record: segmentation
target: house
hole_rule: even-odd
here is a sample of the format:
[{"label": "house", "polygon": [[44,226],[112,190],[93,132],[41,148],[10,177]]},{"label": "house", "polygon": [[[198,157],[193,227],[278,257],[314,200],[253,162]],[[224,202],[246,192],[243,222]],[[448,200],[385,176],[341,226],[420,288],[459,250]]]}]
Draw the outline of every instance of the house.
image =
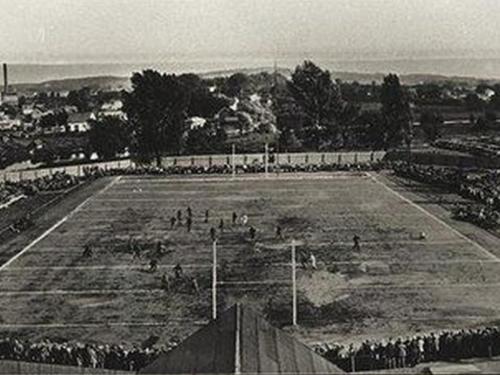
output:
[{"label": "house", "polygon": [[219,126],[223,128],[228,135],[235,135],[241,132],[241,126],[238,114],[233,108],[227,107],[223,107],[213,118],[218,122]]},{"label": "house", "polygon": [[16,118],[11,118],[7,116],[2,116],[4,117],[0,117],[0,131],[11,131],[17,129],[21,127],[21,120]]},{"label": "house", "polygon": [[123,109],[123,104],[121,100],[116,99],[110,102],[104,103],[101,107],[98,114],[99,117],[114,117],[122,119],[126,119],[126,114],[123,112],[122,107]]},{"label": "house", "polygon": [[17,93],[9,92],[3,92],[1,95],[1,102],[2,104],[6,104],[14,106],[17,106],[19,102],[19,99]]},{"label": "house", "polygon": [[96,120],[96,116],[90,112],[84,112],[82,113],[73,113],[68,115],[67,131],[72,132],[84,132],[89,131],[90,127],[89,120]]},{"label": "house", "polygon": [[193,117],[191,117],[186,120],[186,123],[190,131],[191,130],[199,128],[203,128],[207,122],[208,121],[204,118],[195,116]]}]

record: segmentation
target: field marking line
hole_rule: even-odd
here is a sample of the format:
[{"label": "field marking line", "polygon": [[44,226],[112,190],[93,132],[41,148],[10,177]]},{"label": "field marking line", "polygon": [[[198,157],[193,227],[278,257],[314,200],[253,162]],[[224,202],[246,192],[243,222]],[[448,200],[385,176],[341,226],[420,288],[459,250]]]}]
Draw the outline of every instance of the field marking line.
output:
[{"label": "field marking line", "polygon": [[157,183],[183,182],[187,183],[192,182],[214,182],[237,183],[249,181],[269,181],[276,180],[280,181],[285,180],[292,180],[296,181],[307,180],[345,180],[349,179],[356,180],[367,176],[364,173],[340,175],[335,175],[336,172],[332,172],[328,175],[324,174],[320,175],[306,172],[302,174],[290,173],[287,177],[282,174],[278,176],[275,174],[270,173],[268,178],[263,174],[260,176],[249,176],[245,177],[241,176],[234,178],[230,175],[226,177],[191,177],[187,176],[183,178],[179,177],[172,178],[168,176],[151,178],[147,179],[139,177],[140,178],[133,178],[133,176],[126,176],[120,184],[124,184],[131,181]]},{"label": "field marking line", "polygon": [[[360,265],[366,263],[369,267],[370,263],[383,263],[384,265],[395,266],[432,265],[450,265],[473,264],[500,264],[500,260],[490,259],[486,260],[480,259],[456,259],[428,261],[389,261],[386,259],[378,259],[374,258],[373,259],[346,261],[339,261],[325,262],[319,261],[320,264],[329,265]],[[53,270],[59,271],[60,270],[90,271],[95,270],[142,270],[147,269],[148,265],[123,265],[103,266],[99,265],[95,266],[37,266],[15,267],[10,267],[3,271],[16,272],[46,270],[48,271]],[[212,268],[211,264],[207,262],[198,264],[185,264],[182,268]],[[264,264],[267,267],[291,267],[291,262],[276,262]],[[157,269],[172,269],[177,265],[171,264],[159,265]],[[228,264],[229,266],[233,265],[240,266],[245,265],[242,263],[233,262]]]},{"label": "field marking line", "polygon": [[[164,289],[158,288],[153,288],[149,289],[99,289],[77,290],[53,289],[55,290],[25,290],[17,291],[13,290],[7,291],[0,291],[0,297],[10,297],[64,295],[120,295],[153,294],[166,293]],[[500,283],[419,283],[414,284],[354,284],[330,288],[333,290],[349,290],[353,292],[360,290],[385,290],[394,291],[402,289],[419,289],[423,288],[432,289],[450,289],[473,288],[496,288],[500,287]],[[217,284],[221,286],[226,285],[250,286],[268,285],[273,284],[279,286],[285,286],[290,284],[290,281],[276,280],[265,280],[263,281],[221,281]]]},{"label": "field marking line", "polygon": [[[404,241],[361,241],[361,246],[382,245],[389,245],[393,246],[404,245],[423,245],[427,247],[430,245],[463,245],[469,242],[461,241],[451,241],[449,240],[437,241],[402,240]],[[81,254],[81,246],[51,246],[49,247],[42,247],[38,248],[37,252],[48,253],[58,252],[61,253],[78,253],[75,251],[71,251],[71,249],[78,249]],[[352,247],[352,241],[331,241],[327,242],[312,242],[297,243],[297,248],[305,245],[318,247],[333,246],[341,246]],[[289,246],[288,244],[280,244],[286,247],[275,249],[271,248],[277,244],[272,244],[265,247],[264,251],[276,251],[287,250]],[[195,247],[197,244],[177,244],[175,247],[176,250],[189,249]],[[226,244],[217,246],[221,250],[234,251],[234,244],[226,243]],[[197,251],[197,254],[212,253],[208,250]],[[133,255],[130,253],[122,253],[124,254]],[[96,247],[99,249],[103,247]]]},{"label": "field marking line", "polygon": [[2,265],[0,267],[0,272],[6,268],[17,259],[32,248],[46,237],[52,232],[66,221],[83,207],[87,203],[95,196],[107,190],[122,177],[120,176],[115,178],[101,190],[95,194],[93,194],[87,198],[69,213],[48,229],[28,245]]},{"label": "field marking line", "polygon": [[372,178],[375,183],[379,184],[387,190],[415,208],[419,210],[457,235],[475,247],[488,257],[488,258],[496,260],[500,260],[498,257],[476,242],[471,239],[448,224],[444,221],[428,211],[419,205],[413,202],[384,183],[379,180],[373,175],[371,173],[367,172],[370,177]]}]

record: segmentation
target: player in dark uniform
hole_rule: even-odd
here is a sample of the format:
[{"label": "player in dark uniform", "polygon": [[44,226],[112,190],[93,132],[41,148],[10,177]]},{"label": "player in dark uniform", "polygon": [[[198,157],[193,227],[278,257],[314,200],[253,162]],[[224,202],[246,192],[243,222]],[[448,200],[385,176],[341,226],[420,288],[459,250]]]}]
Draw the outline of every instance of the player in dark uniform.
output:
[{"label": "player in dark uniform", "polygon": [[160,257],[163,256],[164,251],[164,247],[161,241],[162,240],[158,240],[156,244],[155,255],[156,257]]},{"label": "player in dark uniform", "polygon": [[205,217],[204,222],[207,223],[208,223],[209,219],[209,212],[208,208],[205,212]]},{"label": "player in dark uniform", "polygon": [[216,240],[216,231],[214,227],[211,227],[210,230],[210,237],[212,242],[215,242]]},{"label": "player in dark uniform", "polygon": [[83,253],[83,257],[89,258],[92,257],[93,253],[92,247],[88,244],[87,243],[84,247]]},{"label": "player in dark uniform", "polygon": [[256,230],[252,225],[249,229],[249,231],[250,237],[252,241],[255,240],[256,234]]},{"label": "player in dark uniform", "polygon": [[276,227],[276,237],[280,239],[283,239],[282,233],[282,229],[278,224]]},{"label": "player in dark uniform", "polygon": [[186,218],[187,232],[191,232],[192,223],[192,219],[191,216],[188,216],[187,220]]},{"label": "player in dark uniform", "polygon": [[180,226],[182,223],[182,212],[183,211],[179,210],[177,212],[177,220]]},{"label": "player in dark uniform", "polygon": [[219,224],[219,229],[221,233],[223,232],[224,228],[224,221],[221,217]]},{"label": "player in dark uniform", "polygon": [[141,248],[138,243],[134,241],[133,246],[133,259],[140,259],[141,257]]},{"label": "player in dark uniform", "polygon": [[171,230],[172,229],[173,229],[176,223],[176,219],[173,215],[170,219]]},{"label": "player in dark uniform", "polygon": [[192,216],[192,210],[190,206],[187,207],[187,212],[188,218],[191,218]]},{"label": "player in dark uniform", "polygon": [[176,279],[180,279],[184,276],[182,266],[178,263],[174,268],[174,274]]},{"label": "player in dark uniform", "polygon": [[234,213],[233,211],[232,216],[232,223],[233,225],[236,224],[238,217],[238,216],[235,211]]},{"label": "player in dark uniform", "polygon": [[150,267],[149,271],[152,272],[152,273],[157,271],[158,267],[158,260],[155,258],[151,258],[150,261]]},{"label": "player in dark uniform", "polygon": [[163,274],[161,278],[161,288],[166,291],[169,291],[170,289],[170,283],[168,278],[167,275]]},{"label": "player in dark uniform", "polygon": [[353,241],[353,250],[359,251],[360,249],[360,237],[356,234],[355,236],[354,234]]}]

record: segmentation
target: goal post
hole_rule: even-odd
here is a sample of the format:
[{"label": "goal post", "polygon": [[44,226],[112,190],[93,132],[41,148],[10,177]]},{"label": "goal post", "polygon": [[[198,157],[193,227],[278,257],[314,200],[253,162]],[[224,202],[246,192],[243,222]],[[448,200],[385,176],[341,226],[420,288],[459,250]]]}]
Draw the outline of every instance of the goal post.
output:
[{"label": "goal post", "polygon": [[291,247],[291,256],[292,278],[292,325],[295,326],[297,325],[297,296],[296,273],[296,245],[295,240],[292,240]]},{"label": "goal post", "polygon": [[213,262],[212,269],[212,318],[213,320],[217,319],[217,242],[213,240],[212,249]]}]

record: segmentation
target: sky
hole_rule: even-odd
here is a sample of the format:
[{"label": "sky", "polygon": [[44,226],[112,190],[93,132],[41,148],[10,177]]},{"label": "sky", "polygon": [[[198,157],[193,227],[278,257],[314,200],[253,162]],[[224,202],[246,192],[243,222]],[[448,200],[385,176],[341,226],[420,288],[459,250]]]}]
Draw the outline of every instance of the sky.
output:
[{"label": "sky", "polygon": [[401,58],[455,56],[500,56],[500,0],[0,0],[0,56],[15,62],[130,62],[182,56],[197,58],[246,55],[261,56],[295,56],[322,55],[340,59]]}]

